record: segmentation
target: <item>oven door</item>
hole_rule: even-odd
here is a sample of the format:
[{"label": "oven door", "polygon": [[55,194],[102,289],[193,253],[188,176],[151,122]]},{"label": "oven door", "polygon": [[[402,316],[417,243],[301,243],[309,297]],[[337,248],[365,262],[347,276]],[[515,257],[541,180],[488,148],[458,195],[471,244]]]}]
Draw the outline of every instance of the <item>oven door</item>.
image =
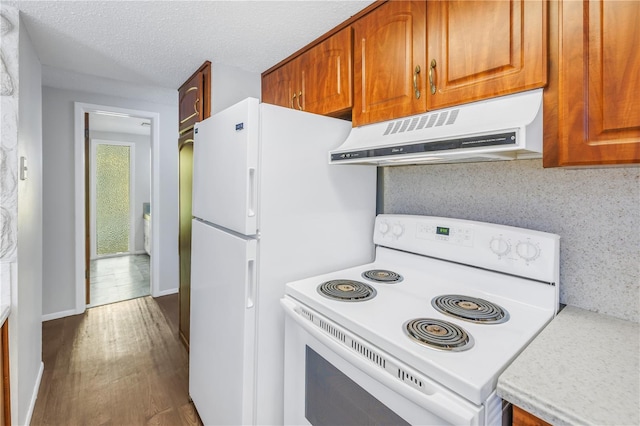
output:
[{"label": "oven door", "polygon": [[[421,377],[416,373],[408,375],[410,380],[420,380],[426,392],[418,391],[375,363],[377,355],[367,349],[361,350],[365,355],[343,344],[345,335],[351,343],[358,338],[330,321],[305,307],[301,309],[297,302],[286,297],[280,301],[285,311],[285,364],[284,415],[285,424],[292,425],[404,425],[408,424],[433,425],[479,425],[484,423],[484,407],[474,405],[427,378]],[[403,366],[402,372],[412,372],[410,368]],[[393,360],[393,365],[402,365],[397,360]],[[322,324],[321,329],[313,321]]]}]

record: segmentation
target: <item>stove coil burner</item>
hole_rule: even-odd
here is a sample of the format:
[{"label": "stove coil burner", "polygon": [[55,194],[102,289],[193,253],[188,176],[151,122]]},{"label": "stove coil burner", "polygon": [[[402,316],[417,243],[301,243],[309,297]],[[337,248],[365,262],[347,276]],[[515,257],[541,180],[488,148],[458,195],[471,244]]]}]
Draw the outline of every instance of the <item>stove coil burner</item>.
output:
[{"label": "stove coil burner", "polygon": [[325,297],[336,300],[358,302],[368,300],[376,296],[376,290],[372,287],[364,283],[357,281],[340,279],[326,282],[318,286],[318,292]]},{"label": "stove coil burner", "polygon": [[460,295],[443,295],[433,298],[431,304],[436,310],[442,313],[462,320],[476,323],[493,324],[505,323],[509,318],[508,312],[498,305],[483,299]]},{"label": "stove coil burner", "polygon": [[370,280],[375,282],[386,283],[397,283],[402,281],[403,277],[399,274],[395,272],[387,270],[375,269],[373,270],[369,270],[362,273],[362,277]]},{"label": "stove coil burner", "polygon": [[405,333],[413,340],[422,345],[438,350],[459,352],[470,349],[474,344],[473,338],[462,328],[449,322],[430,318],[418,318],[405,323]]}]

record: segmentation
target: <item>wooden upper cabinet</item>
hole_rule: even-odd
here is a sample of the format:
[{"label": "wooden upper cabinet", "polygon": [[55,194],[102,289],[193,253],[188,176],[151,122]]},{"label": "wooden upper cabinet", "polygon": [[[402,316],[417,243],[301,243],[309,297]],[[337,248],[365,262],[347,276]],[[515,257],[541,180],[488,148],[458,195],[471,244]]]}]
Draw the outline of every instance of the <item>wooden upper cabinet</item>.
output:
[{"label": "wooden upper cabinet", "polygon": [[180,134],[184,134],[193,128],[194,124],[206,118],[210,115],[211,106],[210,91],[210,84],[211,64],[207,60],[179,89],[179,130]]},{"label": "wooden upper cabinet", "polygon": [[549,91],[545,95],[545,118],[544,167],[563,166],[640,163],[640,56],[637,52],[640,45],[640,1],[593,1],[568,1],[552,3],[550,17],[557,22],[557,28],[553,28],[550,48],[553,62],[557,61],[557,68],[552,68]]},{"label": "wooden upper cabinet", "polygon": [[351,27],[342,30],[300,56],[300,73],[302,90],[301,104],[304,111],[325,115],[338,115],[346,110],[350,110],[352,106],[352,38]]},{"label": "wooden upper cabinet", "polygon": [[345,28],[327,39],[267,74],[262,77],[262,98],[263,102],[325,115],[339,115],[352,107],[352,49],[351,28]]},{"label": "wooden upper cabinet", "polygon": [[427,1],[390,1],[377,8],[353,23],[354,45],[354,80],[353,127],[423,112],[426,110],[426,20]]},{"label": "wooden upper cabinet", "polygon": [[427,61],[424,72],[429,76],[427,109],[432,110],[544,86],[547,80],[547,2],[525,0],[491,1],[448,0],[427,2],[427,38],[428,42]]},{"label": "wooden upper cabinet", "polygon": [[268,74],[264,75],[262,79],[262,102],[290,108],[297,108],[293,95],[299,85],[299,59],[293,59]]}]

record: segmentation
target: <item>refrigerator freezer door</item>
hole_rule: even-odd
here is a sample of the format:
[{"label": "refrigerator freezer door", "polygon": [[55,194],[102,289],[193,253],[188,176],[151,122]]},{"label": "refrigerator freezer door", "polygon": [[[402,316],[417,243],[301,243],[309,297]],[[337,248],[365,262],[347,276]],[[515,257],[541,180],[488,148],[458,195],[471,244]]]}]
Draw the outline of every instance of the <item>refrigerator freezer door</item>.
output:
[{"label": "refrigerator freezer door", "polygon": [[218,113],[196,125],[194,137],[193,200],[192,210],[195,217],[245,235],[255,235],[257,227],[257,215],[259,131],[259,104],[256,98],[248,98]]},{"label": "refrigerator freezer door", "polygon": [[189,393],[204,424],[253,424],[253,413],[255,332],[256,252],[258,242],[254,239],[245,239],[194,219],[192,226],[191,321],[191,341],[189,357]]}]

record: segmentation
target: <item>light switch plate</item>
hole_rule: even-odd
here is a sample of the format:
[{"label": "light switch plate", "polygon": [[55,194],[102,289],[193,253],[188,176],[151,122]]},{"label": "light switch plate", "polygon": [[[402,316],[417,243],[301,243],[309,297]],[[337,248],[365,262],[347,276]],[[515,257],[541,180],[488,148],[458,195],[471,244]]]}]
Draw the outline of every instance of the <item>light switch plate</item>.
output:
[{"label": "light switch plate", "polygon": [[20,156],[20,161],[19,174],[20,180],[26,180],[27,178],[27,170],[28,170],[26,157],[22,156],[21,158]]}]

